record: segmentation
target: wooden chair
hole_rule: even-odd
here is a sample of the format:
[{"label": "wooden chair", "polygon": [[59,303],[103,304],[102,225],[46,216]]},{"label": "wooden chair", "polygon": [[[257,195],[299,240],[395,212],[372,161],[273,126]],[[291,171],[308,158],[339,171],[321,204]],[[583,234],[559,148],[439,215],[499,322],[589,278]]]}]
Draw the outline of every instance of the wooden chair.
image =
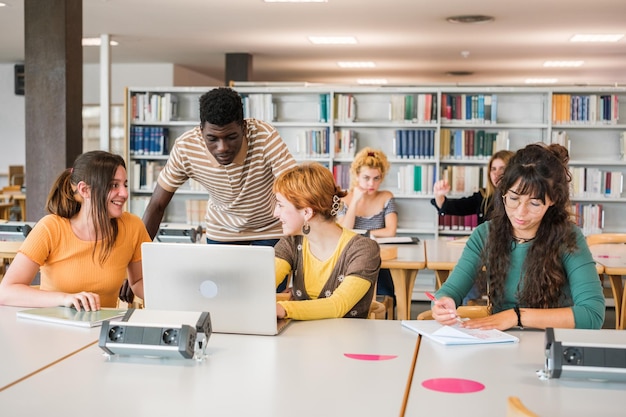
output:
[{"label": "wooden chair", "polygon": [[519,398],[514,396],[509,396],[507,402],[507,408],[506,417],[539,417],[537,414],[531,411],[523,404]]},{"label": "wooden chair", "polygon": [[386,319],[387,311],[387,310],[386,306],[382,303],[374,299],[371,304],[368,315],[368,319],[379,319],[383,320]]},{"label": "wooden chair", "polygon": [[[616,323],[616,329],[624,329],[626,313],[622,308],[623,298],[623,289],[622,276],[616,275],[609,275],[602,273],[598,275],[600,280],[604,284],[604,278],[607,277],[610,283],[614,304]],[[603,233],[599,234],[591,234],[585,238],[589,247],[599,244],[622,244],[626,243],[626,233]]]},{"label": "wooden chair", "polygon": [[14,258],[17,253],[22,242],[10,241],[0,241],[0,280],[2,279],[9,265]]},{"label": "wooden chair", "polygon": [[[471,319],[476,318],[480,318],[488,316],[489,314],[487,306],[474,305],[476,306],[459,306],[457,309],[457,314],[462,318],[467,318]],[[431,310],[427,310],[417,315],[417,320],[431,320],[433,319]]]}]

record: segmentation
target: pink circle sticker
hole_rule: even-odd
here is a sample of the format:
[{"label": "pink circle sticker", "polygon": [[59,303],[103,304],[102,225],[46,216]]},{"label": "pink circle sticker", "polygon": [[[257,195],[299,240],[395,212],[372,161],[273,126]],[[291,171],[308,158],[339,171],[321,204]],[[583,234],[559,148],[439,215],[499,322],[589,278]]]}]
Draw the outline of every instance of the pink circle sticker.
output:
[{"label": "pink circle sticker", "polygon": [[450,393],[471,393],[481,391],[486,387],[484,385],[476,381],[457,378],[434,378],[422,382],[422,386],[425,388],[436,391]]},{"label": "pink circle sticker", "polygon": [[396,355],[388,355],[366,354],[362,354],[344,353],[344,355],[348,358],[359,360],[379,361],[384,360],[394,359],[398,356]]}]

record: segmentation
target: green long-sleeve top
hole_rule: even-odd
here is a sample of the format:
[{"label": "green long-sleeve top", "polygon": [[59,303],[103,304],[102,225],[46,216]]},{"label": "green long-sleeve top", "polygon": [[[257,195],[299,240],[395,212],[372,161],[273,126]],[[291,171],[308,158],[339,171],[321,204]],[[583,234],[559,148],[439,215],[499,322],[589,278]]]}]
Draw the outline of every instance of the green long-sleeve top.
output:
[{"label": "green long-sleeve top", "polygon": [[[575,321],[575,328],[596,329],[601,328],[604,322],[605,302],[601,285],[594,262],[585,239],[579,228],[572,224],[576,234],[578,249],[572,253],[563,253],[562,262],[567,280],[562,290],[561,307],[571,306]],[[481,249],[485,246],[488,236],[489,222],[486,222],[476,228],[468,240],[465,248],[460,259],[448,278],[436,294],[437,297],[447,296],[452,298],[458,306],[474,284],[480,264]],[[522,268],[529,249],[533,242],[517,243],[512,246],[509,271],[505,283],[505,290],[504,299],[499,310],[493,313],[513,308],[517,303],[517,293],[522,275]]]}]

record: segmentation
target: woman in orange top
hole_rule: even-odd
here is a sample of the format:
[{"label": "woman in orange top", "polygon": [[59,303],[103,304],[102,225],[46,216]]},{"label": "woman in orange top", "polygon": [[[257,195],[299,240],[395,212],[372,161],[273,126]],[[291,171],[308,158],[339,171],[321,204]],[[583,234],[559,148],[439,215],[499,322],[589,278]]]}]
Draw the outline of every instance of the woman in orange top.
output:
[{"label": "woman in orange top", "polygon": [[[61,173],[52,187],[47,200],[47,210],[50,214],[39,220],[27,237],[0,284],[0,305],[8,305],[28,307],[73,306],[79,310],[97,310],[103,307],[115,307],[122,282],[127,278],[134,293],[143,298],[141,258],[141,244],[151,240],[140,218],[123,210],[128,194],[125,162],[120,156],[101,151],[83,153],[76,160],[73,167]],[[40,289],[30,286],[39,270],[41,274]]]}]

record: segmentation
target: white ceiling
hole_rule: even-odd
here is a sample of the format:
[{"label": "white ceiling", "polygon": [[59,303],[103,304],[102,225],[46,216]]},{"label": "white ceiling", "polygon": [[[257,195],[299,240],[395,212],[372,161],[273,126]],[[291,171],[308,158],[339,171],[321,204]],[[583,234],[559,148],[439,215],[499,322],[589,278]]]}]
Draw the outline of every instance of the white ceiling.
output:
[{"label": "white ceiling", "polygon": [[[261,0],[83,0],[83,32],[86,37],[107,33],[121,44],[111,50],[112,63],[174,63],[205,74],[219,80],[224,80],[225,53],[250,53],[253,57],[252,81],[272,81],[355,84],[357,78],[386,78],[390,84],[464,84],[521,85],[528,78],[557,78],[559,84],[605,85],[626,84],[626,38],[614,44],[575,44],[567,41],[574,33],[626,33],[626,0],[620,0],[380,0],[330,0],[326,3],[301,4],[265,3]],[[24,38],[23,0],[1,0],[9,5],[0,9],[0,63],[15,63],[24,61]],[[317,46],[309,43],[307,36],[356,36],[359,45],[341,46]],[[495,22],[470,25],[447,23],[445,17],[464,14],[481,14],[495,16]],[[581,68],[553,69],[541,67],[546,60],[585,60]],[[336,65],[339,60],[375,61],[375,69],[341,69]],[[84,47],[84,62],[98,63],[99,50]],[[448,71],[472,71],[471,76],[448,76]],[[469,57],[463,58],[461,51],[469,51]]]}]

